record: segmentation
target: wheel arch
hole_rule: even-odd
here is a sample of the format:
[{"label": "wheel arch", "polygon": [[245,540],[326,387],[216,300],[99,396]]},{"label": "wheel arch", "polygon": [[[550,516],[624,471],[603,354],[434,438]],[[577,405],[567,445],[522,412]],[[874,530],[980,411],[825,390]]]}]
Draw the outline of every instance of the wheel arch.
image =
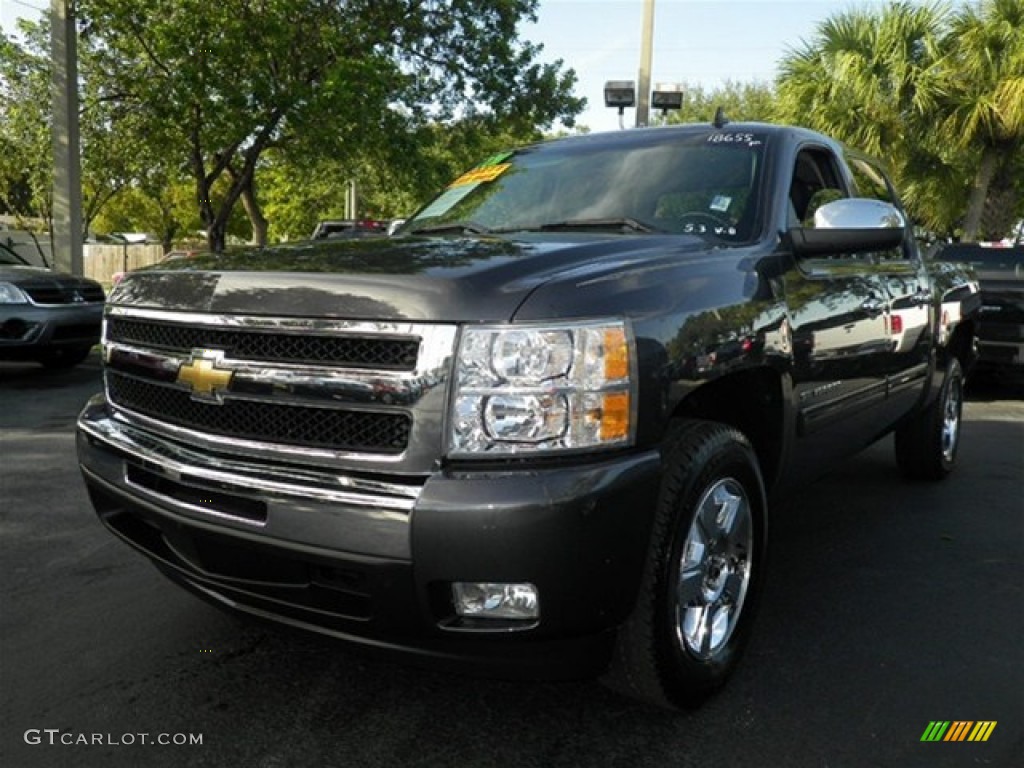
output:
[{"label": "wheel arch", "polygon": [[677,404],[670,416],[674,419],[699,419],[717,422],[733,427],[747,437],[754,449],[766,489],[770,489],[779,477],[784,459],[786,438],[785,428],[786,418],[785,414],[784,377],[779,371],[768,367],[758,367],[735,372],[708,382],[693,391]]},{"label": "wheel arch", "polygon": [[943,370],[951,357],[956,357],[959,361],[965,375],[969,374],[977,358],[976,341],[976,322],[973,317],[958,324],[945,345],[940,350],[939,358]]}]

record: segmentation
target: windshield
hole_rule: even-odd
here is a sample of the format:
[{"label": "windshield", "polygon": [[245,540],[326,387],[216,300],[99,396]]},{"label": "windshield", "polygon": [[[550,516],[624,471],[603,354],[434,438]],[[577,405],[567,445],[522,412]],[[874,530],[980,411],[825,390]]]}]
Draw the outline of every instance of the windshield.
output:
[{"label": "windshield", "polygon": [[5,265],[9,265],[28,266],[30,263],[4,244],[0,242],[0,264]]},{"label": "windshield", "polygon": [[532,231],[606,230],[627,233],[659,232],[688,234],[729,242],[743,242],[755,236],[765,136],[747,132],[713,132],[670,136],[656,130],[640,138],[631,136],[628,141],[579,139],[556,141],[493,157],[463,176],[407,223],[403,233],[494,233]]}]

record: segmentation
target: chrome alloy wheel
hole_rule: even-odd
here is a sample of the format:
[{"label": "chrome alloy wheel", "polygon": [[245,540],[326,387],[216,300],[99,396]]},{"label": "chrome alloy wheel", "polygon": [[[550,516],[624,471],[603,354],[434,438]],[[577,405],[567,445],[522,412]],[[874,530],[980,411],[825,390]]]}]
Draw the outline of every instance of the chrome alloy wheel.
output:
[{"label": "chrome alloy wheel", "polygon": [[753,546],[753,528],[751,506],[744,488],[737,480],[728,477],[719,480],[707,490],[701,498],[680,557],[675,609],[675,626],[677,638],[683,650],[702,660],[709,660],[726,646],[738,622],[751,578],[751,554]]},{"label": "chrome alloy wheel", "polygon": [[941,443],[942,454],[945,461],[950,462],[954,460],[958,441],[962,406],[962,382],[960,378],[954,378],[950,382],[945,402],[943,405]]}]

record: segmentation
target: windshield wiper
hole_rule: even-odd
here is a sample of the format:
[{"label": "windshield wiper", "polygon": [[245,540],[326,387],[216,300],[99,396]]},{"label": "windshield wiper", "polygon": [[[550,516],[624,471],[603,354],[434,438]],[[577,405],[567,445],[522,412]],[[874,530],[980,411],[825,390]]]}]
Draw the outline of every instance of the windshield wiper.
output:
[{"label": "windshield wiper", "polygon": [[470,234],[478,235],[489,234],[493,231],[489,228],[471,221],[460,221],[421,227],[411,230],[408,234],[440,234],[447,233]]},{"label": "windshield wiper", "polygon": [[627,217],[615,218],[573,219],[541,225],[531,228],[536,231],[565,231],[595,229],[618,229],[629,232],[655,233],[664,231],[633,218]]}]

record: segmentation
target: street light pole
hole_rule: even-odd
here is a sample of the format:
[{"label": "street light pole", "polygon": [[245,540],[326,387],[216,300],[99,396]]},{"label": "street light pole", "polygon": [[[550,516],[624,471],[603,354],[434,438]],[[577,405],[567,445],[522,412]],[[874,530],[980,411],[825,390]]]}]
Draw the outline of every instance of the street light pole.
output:
[{"label": "street light pole", "polygon": [[82,208],[77,79],[77,38],[74,0],[51,0],[51,46],[52,66],[53,143],[54,181],[51,232],[54,265],[75,275],[83,275]]},{"label": "street light pole", "polygon": [[644,127],[648,124],[650,104],[654,17],[654,0],[644,0],[640,63],[638,77],[638,84],[636,122],[636,127]]}]

